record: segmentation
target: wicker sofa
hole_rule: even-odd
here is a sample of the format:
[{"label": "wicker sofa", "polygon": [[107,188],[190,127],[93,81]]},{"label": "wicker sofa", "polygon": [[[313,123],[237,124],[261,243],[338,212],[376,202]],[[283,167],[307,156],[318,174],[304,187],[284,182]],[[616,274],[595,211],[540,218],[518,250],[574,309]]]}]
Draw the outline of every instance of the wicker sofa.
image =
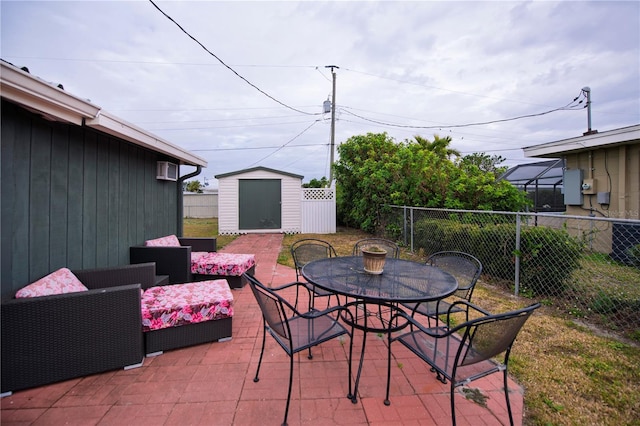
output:
[{"label": "wicker sofa", "polygon": [[[130,263],[156,262],[158,273],[168,275],[171,284],[222,279],[226,279],[231,289],[241,288],[248,282],[244,277],[244,272],[255,275],[255,256],[247,254],[236,254],[224,253],[216,254],[216,238],[183,238],[172,236],[168,236],[153,240],[147,241],[145,245],[130,247]],[[198,263],[193,256],[196,252],[201,255],[207,254],[224,257],[224,261],[218,266],[214,259],[212,264]],[[151,241],[167,240],[172,242],[177,239],[180,245],[153,245],[147,244]],[[202,256],[198,259],[207,258]]]},{"label": "wicker sofa", "polygon": [[158,274],[168,275],[170,284],[191,282],[194,280],[191,271],[191,252],[216,252],[216,238],[179,238],[181,247],[172,247],[168,246],[164,247],[136,246],[130,247],[130,263],[133,264],[151,262],[155,262]]},{"label": "wicker sofa", "polygon": [[80,292],[30,298],[10,299],[2,301],[0,312],[1,318],[1,393],[6,393],[106,371],[140,365],[144,359],[143,336],[141,332],[141,288],[153,286],[156,282],[155,267],[153,263],[77,271],[72,272],[89,290]]},{"label": "wicker sofa", "polygon": [[[229,340],[232,335],[232,315],[219,319],[143,332],[142,319],[142,290],[161,287],[166,281],[166,277],[156,275],[156,264],[151,262],[115,267],[76,271],[71,272],[90,290],[79,292],[29,298],[14,298],[2,301],[0,312],[1,322],[1,393],[6,395],[12,392],[84,376],[122,368],[132,368],[142,365],[145,354],[157,354],[167,350],[215,341]],[[232,297],[228,293],[224,302],[232,302]]]}]

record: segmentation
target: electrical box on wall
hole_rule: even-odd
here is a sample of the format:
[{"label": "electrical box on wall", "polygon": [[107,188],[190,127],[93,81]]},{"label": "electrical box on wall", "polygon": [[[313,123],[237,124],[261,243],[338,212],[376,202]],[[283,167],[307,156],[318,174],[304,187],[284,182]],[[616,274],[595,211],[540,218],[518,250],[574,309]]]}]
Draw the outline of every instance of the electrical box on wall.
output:
[{"label": "electrical box on wall", "polygon": [[582,193],[585,194],[589,195],[596,194],[595,181],[594,179],[584,179],[582,185]]},{"label": "electrical box on wall", "polygon": [[610,203],[610,192],[598,192],[597,195],[597,202],[602,205],[609,205]]},{"label": "electrical box on wall", "polygon": [[157,164],[157,174],[156,179],[163,180],[176,181],[178,177],[178,165],[176,164],[164,161],[158,161]]},{"label": "electrical box on wall", "polygon": [[573,169],[571,170],[565,170],[563,174],[564,203],[566,205],[582,205],[583,203],[582,185],[583,181],[583,170],[579,169]]}]

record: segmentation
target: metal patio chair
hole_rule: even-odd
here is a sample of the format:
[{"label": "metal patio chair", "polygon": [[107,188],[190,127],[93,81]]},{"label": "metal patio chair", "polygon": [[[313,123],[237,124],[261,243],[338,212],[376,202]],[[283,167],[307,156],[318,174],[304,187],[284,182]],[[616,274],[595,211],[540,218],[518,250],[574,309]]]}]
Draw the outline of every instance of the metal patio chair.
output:
[{"label": "metal patio chair", "polygon": [[[505,395],[510,424],[514,424],[509,398],[509,393],[507,385],[509,356],[514,342],[520,330],[534,310],[540,307],[539,303],[518,310],[492,315],[478,307],[465,301],[453,302],[451,308],[464,304],[461,310],[467,312],[467,321],[450,329],[446,327],[425,327],[411,315],[401,310],[392,320],[406,321],[405,326],[410,326],[410,331],[393,337],[389,333],[388,344],[388,367],[385,405],[390,405],[389,395],[391,371],[391,347],[394,342],[400,343],[431,366],[431,370],[437,372],[437,379],[444,383],[449,379],[452,425],[456,425],[454,392],[456,387],[462,386],[493,373],[502,371],[503,375]],[[493,360],[501,354],[505,354],[501,361]],[[469,314],[482,316],[469,320]]]},{"label": "metal patio chair", "polygon": [[[325,258],[338,257],[334,248],[329,242],[318,239],[308,238],[299,240],[293,243],[290,248],[291,254],[294,262],[296,274],[296,279],[300,282],[302,267],[311,261]],[[321,289],[305,280],[304,284],[312,293],[312,297],[310,300],[310,308],[315,308],[315,299],[318,297],[327,297],[327,309],[330,305],[332,295],[336,300],[336,304],[340,305],[338,296],[333,293]]]},{"label": "metal patio chair", "polygon": [[386,250],[389,257],[398,258],[400,253],[399,246],[394,242],[390,240],[381,238],[371,238],[360,239],[354,244],[353,251],[354,256],[362,256],[362,249],[367,247],[376,246]]},{"label": "metal patio chair", "polygon": [[352,398],[351,373],[351,362],[353,350],[353,326],[350,330],[344,327],[338,319],[341,315],[350,315],[349,311],[339,306],[320,311],[315,309],[305,312],[299,311],[297,306],[291,304],[278,293],[293,287],[300,287],[294,291],[311,291],[302,283],[296,282],[273,288],[266,287],[253,276],[245,274],[254,295],[260,307],[263,317],[263,335],[261,351],[254,381],[258,382],[265,346],[267,331],[290,357],[288,394],[283,423],[286,426],[292,390],[293,377],[294,355],[299,352],[309,349],[308,359],[313,359],[310,348],[340,336],[346,335],[350,337],[348,368],[349,388],[347,397]]},{"label": "metal patio chair", "polygon": [[[456,300],[466,300],[470,303],[474,288],[482,272],[482,264],[477,258],[467,253],[456,251],[442,251],[433,254],[427,258],[426,263],[439,268],[455,276],[458,281],[458,289],[453,295]],[[402,305],[413,313],[411,314],[419,313],[428,317],[428,318],[437,320],[439,315],[448,312],[452,313],[456,312],[460,312],[464,310],[464,305],[454,305],[444,300],[438,300],[436,301],[417,303],[405,303]]]}]

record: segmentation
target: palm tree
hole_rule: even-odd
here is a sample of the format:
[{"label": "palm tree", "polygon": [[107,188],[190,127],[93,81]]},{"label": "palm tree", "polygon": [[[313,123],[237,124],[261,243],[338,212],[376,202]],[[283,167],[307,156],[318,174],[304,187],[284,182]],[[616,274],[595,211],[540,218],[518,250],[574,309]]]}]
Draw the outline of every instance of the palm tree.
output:
[{"label": "palm tree", "polygon": [[459,151],[449,147],[449,145],[452,141],[450,136],[442,138],[435,134],[433,142],[418,135],[414,136],[415,141],[425,149],[431,151],[439,157],[448,159],[452,156],[460,157],[461,155]]}]

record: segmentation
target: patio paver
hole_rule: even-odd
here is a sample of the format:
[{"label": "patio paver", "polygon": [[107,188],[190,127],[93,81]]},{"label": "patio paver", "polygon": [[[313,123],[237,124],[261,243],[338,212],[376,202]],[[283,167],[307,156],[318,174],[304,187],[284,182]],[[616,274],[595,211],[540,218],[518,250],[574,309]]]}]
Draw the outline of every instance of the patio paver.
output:
[{"label": "patio paver", "polygon": [[[289,360],[273,339],[268,337],[259,383],[253,382],[260,349],[262,321],[260,311],[249,287],[233,291],[235,302],[232,341],[206,344],[166,352],[160,356],[147,358],[141,368],[103,373],[18,392],[1,400],[0,423],[4,425],[147,425],[275,425],[281,423],[285,407]],[[391,406],[384,406],[386,379],[386,340],[369,335],[357,405],[346,399],[348,344],[335,339],[313,349],[314,359],[308,360],[305,353],[296,355],[292,398],[288,421],[290,425],[449,425],[451,421],[449,407],[449,386],[439,382],[425,364],[399,346],[394,351],[391,390]],[[295,281],[295,270],[276,263],[284,236],[280,234],[247,234],[239,237],[220,251],[256,254],[256,276],[263,283],[273,286]],[[479,388],[489,398],[485,407],[465,398],[460,391],[455,394],[458,425],[500,425],[509,423],[502,388],[501,375],[495,374],[473,383],[473,388]],[[523,415],[523,389],[510,379],[511,403],[516,424],[521,426]],[[357,330],[354,337],[354,357],[358,357],[362,336]]]}]

